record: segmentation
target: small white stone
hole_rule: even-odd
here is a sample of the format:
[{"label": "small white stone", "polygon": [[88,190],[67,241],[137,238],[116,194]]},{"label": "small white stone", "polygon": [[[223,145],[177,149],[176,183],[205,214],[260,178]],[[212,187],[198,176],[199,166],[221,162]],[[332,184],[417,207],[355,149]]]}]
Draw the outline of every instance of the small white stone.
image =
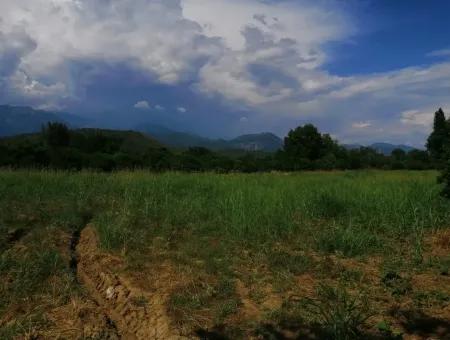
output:
[{"label": "small white stone", "polygon": [[115,291],[114,292],[114,287],[112,286],[111,285],[108,289],[107,287],[106,294],[107,299],[112,299],[114,295]]}]

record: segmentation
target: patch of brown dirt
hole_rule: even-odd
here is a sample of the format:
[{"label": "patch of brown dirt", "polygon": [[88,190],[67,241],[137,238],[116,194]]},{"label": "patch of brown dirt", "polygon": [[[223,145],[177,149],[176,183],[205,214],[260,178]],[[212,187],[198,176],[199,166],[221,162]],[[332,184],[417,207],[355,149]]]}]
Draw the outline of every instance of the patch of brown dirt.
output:
[{"label": "patch of brown dirt", "polygon": [[251,299],[249,298],[250,292],[248,288],[244,284],[241,280],[236,280],[236,291],[240,298],[242,304],[240,309],[240,313],[243,318],[251,320],[257,320],[260,318],[261,314],[260,310],[256,303]]},{"label": "patch of brown dirt", "polygon": [[412,276],[412,283],[413,287],[417,290],[429,290],[431,289],[436,290],[440,290],[446,292],[450,295],[450,277],[447,276],[437,275],[433,273],[423,273]]},{"label": "patch of brown dirt", "polygon": [[444,257],[450,255],[450,229],[443,229],[441,230],[437,230],[427,237],[426,242],[427,249],[432,256]]},{"label": "patch of brown dirt", "polygon": [[[123,275],[117,273],[123,266],[121,259],[103,253],[99,250],[97,236],[92,226],[87,226],[81,233],[79,242],[76,249],[78,257],[77,275],[80,281],[87,289],[93,298],[105,313],[114,323],[120,336],[125,339],[153,339],[157,340],[176,339],[184,339],[173,325],[166,311],[166,306],[170,292],[170,286],[160,287],[151,292],[133,286],[130,280]],[[153,281],[158,281],[160,277],[155,277]]]},{"label": "patch of brown dirt", "polygon": [[311,274],[307,273],[302,275],[301,275],[296,278],[297,284],[298,294],[303,297],[306,297],[310,298],[314,296],[315,294],[317,283],[317,281]]},{"label": "patch of brown dirt", "polygon": [[97,304],[87,299],[73,298],[68,304],[57,308],[48,313],[47,318],[55,325],[38,335],[44,338],[59,339],[104,339],[113,340],[120,339],[115,327]]}]

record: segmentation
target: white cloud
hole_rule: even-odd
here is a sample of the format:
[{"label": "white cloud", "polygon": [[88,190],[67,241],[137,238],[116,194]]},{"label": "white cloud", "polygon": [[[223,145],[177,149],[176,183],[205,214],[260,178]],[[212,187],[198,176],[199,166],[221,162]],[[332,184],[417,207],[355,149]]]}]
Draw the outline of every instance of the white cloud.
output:
[{"label": "white cloud", "polygon": [[419,110],[411,110],[403,111],[401,114],[401,119],[402,123],[409,125],[423,126],[424,127],[428,129],[432,126],[432,124],[434,117],[433,113],[433,109],[430,109],[425,111]]},{"label": "white cloud", "polygon": [[[18,45],[20,56],[16,59],[17,67],[32,80],[41,83],[44,78],[46,86],[63,83],[67,91],[66,97],[76,97],[80,91],[78,87],[87,85],[71,74],[70,64],[75,62],[117,64],[125,64],[142,71],[162,83],[173,84],[200,78],[197,88],[206,93],[218,94],[230,100],[256,105],[283,100],[294,94],[303,82],[306,90],[317,89],[322,82],[312,81],[303,72],[315,69],[326,60],[326,55],[321,46],[327,42],[344,38],[353,30],[347,17],[339,8],[307,1],[267,3],[256,0],[172,0],[168,1],[152,0],[22,0],[18,1],[3,1],[0,5],[0,32],[9,36],[8,53],[14,53]],[[248,68],[252,65],[269,68],[276,75],[270,84],[265,84]],[[20,30],[33,44],[31,49],[23,49],[17,43],[21,38],[11,35],[14,30]],[[280,79],[288,75],[291,79]]]},{"label": "white cloud", "polygon": [[443,49],[439,50],[433,51],[427,54],[427,56],[432,57],[450,57],[450,49]]},{"label": "white cloud", "polygon": [[155,109],[159,111],[164,111],[165,109],[163,106],[159,105],[155,105]]},{"label": "white cloud", "polygon": [[[157,82],[172,84],[183,81],[198,71],[199,64],[219,53],[222,47],[215,39],[210,39],[202,35],[202,29],[197,23],[183,18],[181,4],[176,0],[165,1],[153,0],[53,0],[0,1],[0,35],[1,75],[6,55],[8,65],[13,65],[11,73],[24,72],[31,82],[35,81],[49,87],[63,82],[69,95],[75,96],[80,92],[78,88],[86,85],[81,75],[73,76],[70,65],[77,62],[83,62],[93,66],[97,63],[104,63],[108,65],[123,64],[147,74]],[[14,81],[9,79],[2,83]],[[23,97],[28,95],[24,90]],[[49,98],[42,98],[43,102]]]},{"label": "white cloud", "polygon": [[181,112],[182,113],[186,113],[187,111],[188,110],[184,107],[177,107],[177,111]]},{"label": "white cloud", "polygon": [[147,101],[143,100],[144,101],[140,101],[135,104],[134,107],[135,108],[137,109],[148,110],[150,109],[150,105]]},{"label": "white cloud", "polygon": [[224,41],[226,48],[219,57],[206,64],[200,69],[197,87],[201,92],[220,95],[229,100],[256,107],[271,103],[283,101],[295,97],[311,96],[337,84],[341,80],[318,69],[328,58],[322,46],[330,41],[345,39],[354,31],[351,22],[337,6],[332,9],[322,7],[323,3],[313,5],[307,1],[267,3],[255,0],[242,1],[234,0],[183,0],[185,7],[183,13],[189,18],[201,24],[206,35],[213,37],[218,36]]},{"label": "white cloud", "polygon": [[352,124],[352,127],[356,129],[364,129],[370,127],[371,127],[372,123],[368,121],[364,121],[366,122],[356,122]]},{"label": "white cloud", "polygon": [[[339,9],[338,5],[326,8],[324,3],[315,5],[311,2],[301,0],[296,2],[283,1],[273,2],[266,2],[254,0],[182,0],[183,12],[185,17],[201,25],[206,35],[210,37],[221,37],[233,51],[243,51],[247,43],[246,38],[241,34],[245,27],[254,27],[260,30],[265,34],[270,34],[276,42],[286,39],[294,39],[301,46],[316,47],[324,42],[346,37],[353,28],[346,15]],[[308,53],[307,49],[302,53]]]},{"label": "white cloud", "polygon": [[244,123],[248,122],[248,118],[244,116],[240,118],[240,122],[243,123]]}]

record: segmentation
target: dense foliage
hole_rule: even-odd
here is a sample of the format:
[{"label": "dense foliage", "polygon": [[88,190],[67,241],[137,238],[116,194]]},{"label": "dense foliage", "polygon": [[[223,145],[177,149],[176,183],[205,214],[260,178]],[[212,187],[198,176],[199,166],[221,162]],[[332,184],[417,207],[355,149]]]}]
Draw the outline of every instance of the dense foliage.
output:
[{"label": "dense foliage", "polygon": [[[24,135],[0,140],[0,167],[27,168],[86,169],[97,169],[105,171],[142,168],[158,171],[168,170],[229,172],[233,171],[248,172],[279,170],[287,171],[377,168],[382,169],[408,169],[423,170],[432,168],[436,165],[430,160],[428,151],[414,150],[407,153],[400,149],[394,150],[390,156],[384,155],[371,148],[363,147],[349,150],[340,145],[327,134],[321,134],[314,125],[308,124],[290,131],[284,142],[284,148],[275,153],[263,153],[239,151],[217,152],[201,147],[193,147],[186,150],[169,150],[148,136],[134,131],[115,131],[92,129],[71,130],[62,123],[48,123],[40,134]],[[434,140],[430,145],[441,145]]]},{"label": "dense foliage", "polygon": [[442,193],[445,197],[450,198],[450,118],[446,119],[445,115],[442,109],[439,109],[435,114],[433,128],[433,130],[428,139],[427,146],[428,151],[437,167],[443,169],[440,181],[445,184]]}]

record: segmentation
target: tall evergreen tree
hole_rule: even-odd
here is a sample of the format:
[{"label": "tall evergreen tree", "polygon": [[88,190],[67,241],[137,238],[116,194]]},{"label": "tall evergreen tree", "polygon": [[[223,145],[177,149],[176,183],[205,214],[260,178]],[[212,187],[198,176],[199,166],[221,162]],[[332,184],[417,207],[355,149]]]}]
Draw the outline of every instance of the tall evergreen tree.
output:
[{"label": "tall evergreen tree", "polygon": [[433,128],[433,130],[429,137],[427,141],[427,148],[430,154],[435,160],[440,161],[444,161],[445,148],[450,142],[450,132],[449,123],[446,119],[445,115],[441,107],[435,114]]}]

